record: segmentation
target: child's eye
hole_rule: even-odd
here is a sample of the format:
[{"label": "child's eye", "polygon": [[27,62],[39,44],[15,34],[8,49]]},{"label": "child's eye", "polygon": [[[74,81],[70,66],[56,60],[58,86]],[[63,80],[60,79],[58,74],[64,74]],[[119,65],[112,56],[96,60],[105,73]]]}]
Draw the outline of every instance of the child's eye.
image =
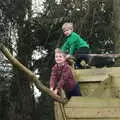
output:
[{"label": "child's eye", "polygon": [[58,57],[62,58],[62,56],[60,56]]},{"label": "child's eye", "polygon": [[69,31],[67,30],[63,31],[65,32]]}]

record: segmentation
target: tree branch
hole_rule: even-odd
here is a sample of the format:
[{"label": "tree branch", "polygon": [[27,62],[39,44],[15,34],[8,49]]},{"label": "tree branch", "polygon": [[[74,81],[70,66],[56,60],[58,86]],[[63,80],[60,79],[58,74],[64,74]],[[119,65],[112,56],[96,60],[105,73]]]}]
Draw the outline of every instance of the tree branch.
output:
[{"label": "tree branch", "polygon": [[40,81],[38,79],[35,75],[35,74],[31,72],[33,71],[31,71],[23,65],[14,57],[12,55],[9,51],[4,45],[0,43],[0,50],[8,59],[12,64],[13,65],[17,67],[19,69],[26,73],[35,84],[38,89],[46,93],[54,99],[58,101],[58,102],[65,103],[67,102],[67,99],[64,99],[59,96],[54,95],[56,94],[53,94],[52,90],[51,92],[50,89],[43,85],[44,84]]}]

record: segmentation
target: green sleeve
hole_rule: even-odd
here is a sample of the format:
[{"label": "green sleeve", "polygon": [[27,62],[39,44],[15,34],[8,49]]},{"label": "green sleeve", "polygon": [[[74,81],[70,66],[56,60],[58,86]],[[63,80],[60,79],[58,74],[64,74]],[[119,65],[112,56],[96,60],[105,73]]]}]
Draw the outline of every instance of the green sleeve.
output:
[{"label": "green sleeve", "polygon": [[69,45],[68,41],[66,41],[61,48],[62,51],[64,52],[68,51],[66,50],[69,49]]},{"label": "green sleeve", "polygon": [[69,54],[72,55],[74,55],[76,46],[76,44],[77,43],[73,42],[72,46],[71,46]]}]

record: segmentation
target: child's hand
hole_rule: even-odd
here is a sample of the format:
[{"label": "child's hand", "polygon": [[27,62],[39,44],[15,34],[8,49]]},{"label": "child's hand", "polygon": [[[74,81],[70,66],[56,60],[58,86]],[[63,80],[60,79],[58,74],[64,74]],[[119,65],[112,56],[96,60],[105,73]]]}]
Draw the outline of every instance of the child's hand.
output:
[{"label": "child's hand", "polygon": [[53,88],[50,88],[51,91],[53,91]]},{"label": "child's hand", "polygon": [[66,60],[73,59],[75,59],[74,56],[73,56],[69,54],[66,55]]},{"label": "child's hand", "polygon": [[72,56],[69,54],[68,54],[66,55],[66,59],[68,59]]},{"label": "child's hand", "polygon": [[52,92],[56,95],[58,94],[58,89],[56,89]]}]

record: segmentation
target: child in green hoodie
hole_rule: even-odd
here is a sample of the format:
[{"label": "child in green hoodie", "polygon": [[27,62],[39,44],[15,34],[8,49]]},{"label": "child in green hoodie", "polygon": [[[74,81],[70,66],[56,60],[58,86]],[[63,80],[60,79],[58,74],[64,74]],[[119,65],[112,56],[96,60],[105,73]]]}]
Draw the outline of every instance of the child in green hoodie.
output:
[{"label": "child in green hoodie", "polygon": [[61,50],[64,52],[66,52],[70,55],[74,56],[76,59],[76,63],[78,68],[81,67],[80,64],[81,61],[84,60],[85,60],[86,63],[88,63],[88,55],[86,54],[89,54],[89,44],[87,44],[87,42],[82,38],[77,33],[73,32],[73,23],[64,23],[62,27],[62,29],[64,33],[65,37],[66,35],[66,40],[64,44],[62,45]]}]

